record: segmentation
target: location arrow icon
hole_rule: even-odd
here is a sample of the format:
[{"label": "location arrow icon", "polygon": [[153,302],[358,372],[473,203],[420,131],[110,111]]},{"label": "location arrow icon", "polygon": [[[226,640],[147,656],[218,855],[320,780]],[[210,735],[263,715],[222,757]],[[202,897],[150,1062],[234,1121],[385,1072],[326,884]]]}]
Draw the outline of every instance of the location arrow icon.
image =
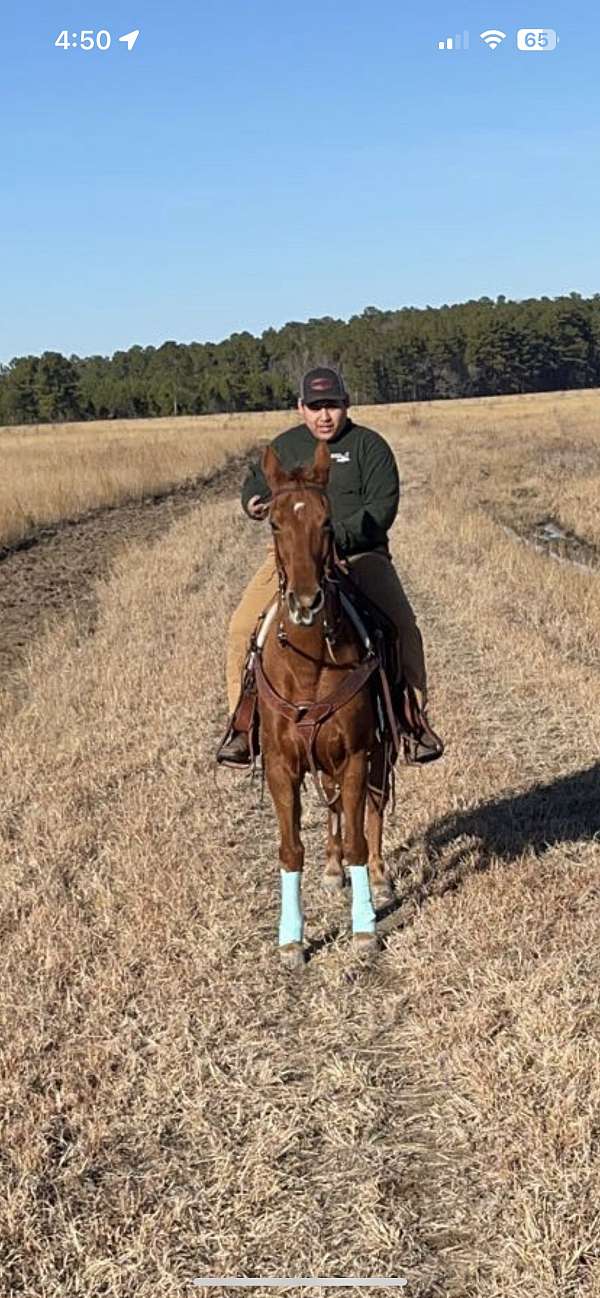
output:
[{"label": "location arrow icon", "polygon": [[120,42],[124,42],[128,45],[128,50],[131,51],[139,35],[139,29],[133,31],[118,38]]}]

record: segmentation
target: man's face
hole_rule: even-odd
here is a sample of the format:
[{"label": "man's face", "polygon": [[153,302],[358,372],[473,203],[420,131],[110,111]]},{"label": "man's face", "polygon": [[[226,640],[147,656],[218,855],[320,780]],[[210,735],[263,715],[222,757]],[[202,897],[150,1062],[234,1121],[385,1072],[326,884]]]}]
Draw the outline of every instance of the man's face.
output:
[{"label": "man's face", "polygon": [[325,441],[331,441],[343,428],[347,420],[348,402],[343,402],[323,400],[307,404],[299,400],[298,407],[304,421],[315,438]]}]

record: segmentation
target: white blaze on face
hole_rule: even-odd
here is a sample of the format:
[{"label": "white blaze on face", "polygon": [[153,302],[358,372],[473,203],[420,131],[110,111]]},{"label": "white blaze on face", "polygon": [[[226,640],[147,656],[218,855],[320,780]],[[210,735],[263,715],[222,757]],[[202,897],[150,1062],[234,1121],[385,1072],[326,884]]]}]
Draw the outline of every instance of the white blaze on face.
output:
[{"label": "white blaze on face", "polygon": [[293,507],[295,513],[300,513],[298,512],[305,508],[305,502],[296,502]]}]

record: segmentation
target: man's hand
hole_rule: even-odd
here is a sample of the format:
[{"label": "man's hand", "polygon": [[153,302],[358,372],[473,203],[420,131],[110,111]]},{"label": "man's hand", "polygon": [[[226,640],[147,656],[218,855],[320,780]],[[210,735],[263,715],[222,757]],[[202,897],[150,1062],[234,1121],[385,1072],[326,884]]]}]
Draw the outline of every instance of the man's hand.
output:
[{"label": "man's hand", "polygon": [[260,520],[266,517],[269,506],[268,502],[263,501],[260,496],[257,495],[250,498],[247,505],[247,513],[254,519]]}]

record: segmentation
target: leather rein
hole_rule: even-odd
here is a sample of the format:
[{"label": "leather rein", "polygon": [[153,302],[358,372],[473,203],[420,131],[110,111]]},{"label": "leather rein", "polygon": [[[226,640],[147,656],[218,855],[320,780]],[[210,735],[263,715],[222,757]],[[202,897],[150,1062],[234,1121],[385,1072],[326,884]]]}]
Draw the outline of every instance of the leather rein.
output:
[{"label": "leather rein", "polygon": [[[308,764],[319,798],[330,809],[338,799],[339,789],[331,800],[326,797],[320,781],[315,755],[315,746],[320,727],[356,696],[376,670],[381,669],[380,659],[373,649],[369,648],[363,660],[352,664],[322,663],[324,669],[346,671],[345,677],[332,692],[323,699],[297,703],[285,699],[272,685],[265,672],[262,660],[262,649],[257,649],[254,664],[255,677],[259,698],[268,706],[294,724],[304,744]],[[332,589],[328,593],[336,598],[339,608],[339,593],[336,589],[338,584],[332,570],[336,561],[332,531],[330,542],[323,564],[321,582]],[[287,585],[287,578],[278,551],[275,536],[274,545],[279,581],[279,606],[281,607]],[[289,639],[281,621],[277,637],[282,648],[288,647],[301,656],[319,665],[318,661],[295,646]],[[327,493],[315,483],[302,482],[301,487],[319,491],[327,499]],[[280,494],[288,494],[295,487],[284,487],[271,494],[273,499]],[[335,638],[329,639],[326,620],[326,637],[330,647]],[[327,598],[323,606],[327,612]],[[335,628],[329,628],[331,634]],[[341,613],[337,625],[341,620]]]}]

